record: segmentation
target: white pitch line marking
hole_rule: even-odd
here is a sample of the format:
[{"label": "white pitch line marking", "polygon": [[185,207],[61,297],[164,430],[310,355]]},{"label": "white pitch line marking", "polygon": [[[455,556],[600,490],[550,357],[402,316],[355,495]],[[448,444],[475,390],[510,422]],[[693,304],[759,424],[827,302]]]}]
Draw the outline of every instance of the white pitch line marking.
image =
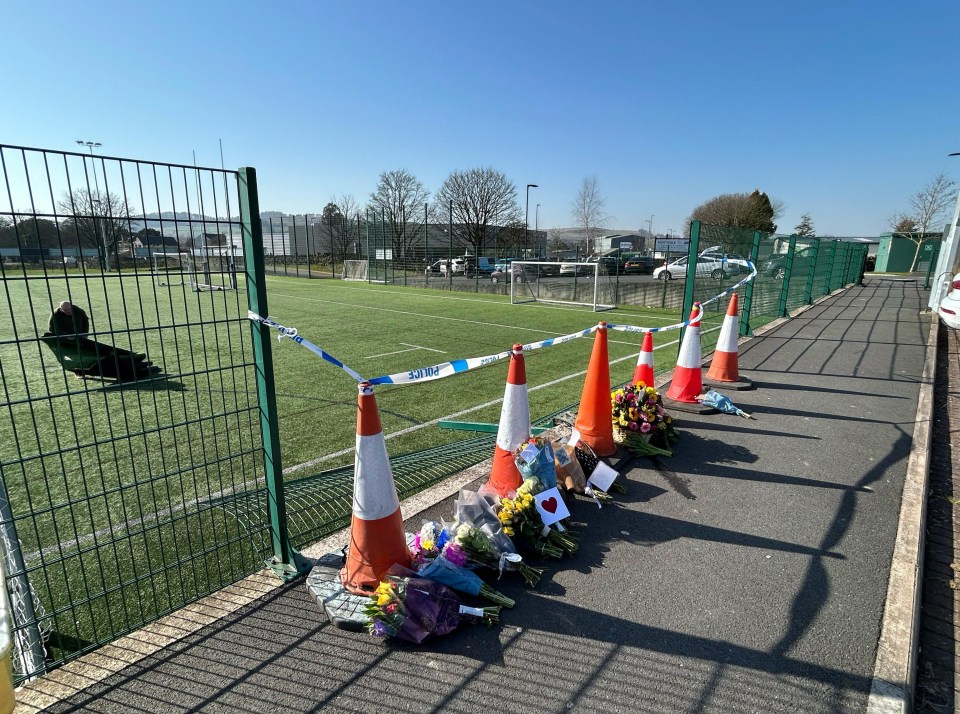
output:
[{"label": "white pitch line marking", "polygon": [[443,354],[446,354],[446,351],[430,348],[423,346],[416,345],[412,345],[408,343],[399,342],[399,344],[418,349],[420,349]]},{"label": "white pitch line marking", "polygon": [[376,355],[364,357],[364,359],[371,359],[380,357],[394,355],[414,351],[415,351],[419,348],[414,347],[408,349],[393,351]]}]

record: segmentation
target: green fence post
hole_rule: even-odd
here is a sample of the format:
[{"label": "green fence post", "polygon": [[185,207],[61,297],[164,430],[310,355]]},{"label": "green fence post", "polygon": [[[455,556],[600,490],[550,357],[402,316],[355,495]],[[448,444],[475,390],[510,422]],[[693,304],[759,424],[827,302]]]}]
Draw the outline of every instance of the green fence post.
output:
[{"label": "green fence post", "polygon": [[796,247],[797,235],[790,235],[787,256],[785,263],[785,273],[782,284],[780,294],[778,309],[777,313],[779,317],[784,317],[788,316],[788,300],[790,283],[792,283],[793,265]]},{"label": "green fence post", "polygon": [[[684,297],[680,321],[685,320],[690,314],[694,300],[695,283],[697,264],[697,257],[699,253],[699,241],[701,225],[701,221],[696,220],[691,223],[688,251],[687,277],[685,282]],[[686,328],[682,328],[678,345],[678,354],[681,347]]]},{"label": "green fence post", "polygon": [[831,286],[836,254],[837,241],[835,240],[829,244],[830,249],[830,253],[828,257],[828,269],[825,282],[823,295],[829,295],[832,291]]},{"label": "green fence post", "polygon": [[811,305],[814,303],[812,297],[819,252],[820,240],[818,239],[813,242],[812,249],[814,250],[810,260],[810,265],[808,270],[807,281],[803,296],[803,300],[804,304]]},{"label": "green fence post", "polygon": [[[740,336],[748,336],[752,334],[750,323],[754,289],[756,278],[745,285],[743,305],[740,318],[739,327],[739,332]],[[753,241],[749,259],[752,264],[756,268],[759,255],[759,250],[761,238],[761,231],[755,230],[753,234]]]},{"label": "green fence post", "polygon": [[926,274],[924,284],[924,289],[929,290],[931,286],[931,275],[936,268],[940,252],[942,245],[942,241],[935,244],[933,248],[932,253]]},{"label": "green fence post", "polygon": [[[258,397],[263,445],[263,452],[271,536],[274,553],[269,565],[281,579],[290,580],[308,571],[308,565],[290,544],[287,524],[272,356],[271,336],[268,328],[255,321],[250,321],[253,340]],[[245,273],[249,310],[264,317],[268,315],[262,234],[255,168],[243,167],[238,170],[238,188],[244,250]]]}]

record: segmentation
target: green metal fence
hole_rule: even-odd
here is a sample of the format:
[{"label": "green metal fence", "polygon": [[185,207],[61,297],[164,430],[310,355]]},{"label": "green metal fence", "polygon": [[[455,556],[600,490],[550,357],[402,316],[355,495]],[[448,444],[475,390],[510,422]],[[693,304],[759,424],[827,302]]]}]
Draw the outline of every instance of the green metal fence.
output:
[{"label": "green metal fence", "polygon": [[[296,558],[284,540],[282,490],[273,468],[280,466],[275,437],[261,428],[269,419],[270,342],[247,318],[248,308],[265,310],[261,234],[256,205],[255,174],[45,150],[0,145],[2,192],[0,199],[0,435],[0,548],[6,565],[7,587],[14,599],[15,665],[17,680],[36,675],[261,568],[267,554],[289,569]],[[210,502],[213,497],[264,489],[275,507],[254,521],[243,522]],[[266,555],[251,534],[272,545]]]}]

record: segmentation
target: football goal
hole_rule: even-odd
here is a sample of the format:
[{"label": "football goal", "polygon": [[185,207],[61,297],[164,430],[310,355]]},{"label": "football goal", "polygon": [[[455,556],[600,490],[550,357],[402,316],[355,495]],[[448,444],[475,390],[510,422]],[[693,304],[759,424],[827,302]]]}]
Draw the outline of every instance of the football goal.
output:
[{"label": "football goal", "polygon": [[150,257],[152,273],[155,285],[163,287],[189,285],[193,291],[218,291],[233,290],[237,289],[236,266],[236,255],[212,255],[204,256],[183,252],[178,253],[152,253]]},{"label": "football goal", "polygon": [[515,260],[504,276],[510,280],[511,303],[518,304],[537,302],[589,307],[594,311],[610,310],[616,308],[617,288],[615,276],[609,274],[603,265],[596,262],[584,262],[520,261]]}]

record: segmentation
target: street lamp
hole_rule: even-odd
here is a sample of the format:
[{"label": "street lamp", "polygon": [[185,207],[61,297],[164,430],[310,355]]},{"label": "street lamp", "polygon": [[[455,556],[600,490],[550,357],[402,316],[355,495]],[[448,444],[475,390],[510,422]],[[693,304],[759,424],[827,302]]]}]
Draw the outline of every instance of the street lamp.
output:
[{"label": "street lamp", "polygon": [[535,184],[527,184],[526,187],[525,220],[524,235],[524,248],[527,248],[527,242],[528,218],[529,196],[529,192],[530,188],[538,188],[539,186]]},{"label": "street lamp", "polygon": [[539,241],[539,213],[540,203],[536,204],[535,219],[535,241]]}]

